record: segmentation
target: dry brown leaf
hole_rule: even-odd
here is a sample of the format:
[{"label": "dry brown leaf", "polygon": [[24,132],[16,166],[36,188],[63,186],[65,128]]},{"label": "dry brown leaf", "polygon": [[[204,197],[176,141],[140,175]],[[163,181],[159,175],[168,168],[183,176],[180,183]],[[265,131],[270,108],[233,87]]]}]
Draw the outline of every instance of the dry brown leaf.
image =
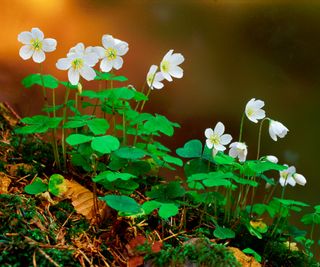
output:
[{"label": "dry brown leaf", "polygon": [[16,164],[7,164],[5,167],[6,171],[12,176],[17,176],[19,170],[24,170],[24,172],[31,172],[33,169],[33,167],[34,166],[23,163],[20,163]]},{"label": "dry brown leaf", "polygon": [[234,255],[237,260],[241,265],[241,266],[246,267],[261,267],[261,264],[255,260],[255,258],[251,256],[249,256],[244,253],[239,249],[234,247],[228,247],[228,248]]},{"label": "dry brown leaf", "polygon": [[[89,220],[97,219],[95,215],[95,198],[93,193],[89,190],[80,184],[76,182],[65,179],[66,187],[66,191],[63,193],[63,197],[71,200],[76,212],[84,216]],[[104,201],[97,200],[98,210],[96,211],[99,216],[103,220],[109,216],[111,212],[111,208],[108,207]]]},{"label": "dry brown leaf", "polygon": [[11,180],[5,173],[1,172],[0,173],[0,194],[4,194],[8,193],[8,189],[11,182]]}]

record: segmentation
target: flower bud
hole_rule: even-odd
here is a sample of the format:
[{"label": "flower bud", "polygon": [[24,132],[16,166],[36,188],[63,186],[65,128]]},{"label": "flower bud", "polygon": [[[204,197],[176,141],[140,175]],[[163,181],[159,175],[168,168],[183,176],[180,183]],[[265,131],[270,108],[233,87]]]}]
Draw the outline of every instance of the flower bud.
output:
[{"label": "flower bud", "polygon": [[296,173],[293,175],[294,180],[295,178],[296,183],[303,186],[307,183],[306,179],[303,175]]},{"label": "flower bud", "polygon": [[266,160],[270,162],[275,163],[275,164],[278,163],[278,158],[272,155],[268,155],[267,157],[266,155]]}]

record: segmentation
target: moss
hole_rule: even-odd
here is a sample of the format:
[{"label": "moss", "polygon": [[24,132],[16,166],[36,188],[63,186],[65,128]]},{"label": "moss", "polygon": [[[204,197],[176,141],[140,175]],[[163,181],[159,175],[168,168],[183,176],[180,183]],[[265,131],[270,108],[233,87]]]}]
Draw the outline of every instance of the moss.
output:
[{"label": "moss", "polygon": [[146,256],[147,266],[176,266],[174,267],[183,266],[199,266],[203,267],[207,266],[226,267],[235,267],[240,266],[233,254],[223,245],[212,243],[206,239],[193,239],[196,240],[181,246],[175,248],[168,246],[162,250],[158,253],[151,254]]},{"label": "moss", "polygon": [[[0,266],[33,266],[33,256],[38,266],[51,266],[50,259],[63,266],[80,266],[73,258],[73,250],[62,250],[55,248],[44,248],[48,245],[54,247],[57,229],[57,224],[53,223],[47,223],[53,219],[43,211],[41,213],[34,199],[20,195],[0,194]],[[37,221],[46,229],[39,229]]]}]

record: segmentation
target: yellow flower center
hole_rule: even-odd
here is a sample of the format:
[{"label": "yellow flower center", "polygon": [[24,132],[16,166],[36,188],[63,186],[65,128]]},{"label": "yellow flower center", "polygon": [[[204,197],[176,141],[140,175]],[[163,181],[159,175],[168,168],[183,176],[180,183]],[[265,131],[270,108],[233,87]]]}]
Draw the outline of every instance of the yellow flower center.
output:
[{"label": "yellow flower center", "polygon": [[31,44],[34,50],[38,51],[42,49],[43,44],[42,41],[41,41],[37,38],[38,39],[33,39],[31,40]]},{"label": "yellow flower center", "polygon": [[83,59],[79,58],[77,58],[73,60],[71,64],[73,69],[78,70],[79,70],[83,67],[84,63],[83,64]]},{"label": "yellow flower center", "polygon": [[220,143],[220,136],[216,134],[212,134],[214,135],[210,136],[209,140],[214,144],[216,144],[216,145]]},{"label": "yellow flower center", "polygon": [[111,61],[116,59],[117,55],[117,51],[113,48],[108,48],[107,50],[106,48],[105,54],[108,60]]},{"label": "yellow flower center", "polygon": [[163,61],[161,65],[161,71],[164,72],[168,72],[170,67],[170,62],[168,61]]},{"label": "yellow flower center", "polygon": [[254,114],[254,110],[250,108],[247,110],[247,113],[249,117],[253,115]]}]

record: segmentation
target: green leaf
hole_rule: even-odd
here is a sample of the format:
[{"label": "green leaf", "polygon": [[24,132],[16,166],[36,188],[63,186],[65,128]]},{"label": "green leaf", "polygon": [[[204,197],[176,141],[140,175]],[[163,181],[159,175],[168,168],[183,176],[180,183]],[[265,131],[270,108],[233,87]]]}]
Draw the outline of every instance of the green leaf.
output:
[{"label": "green leaf", "polygon": [[126,77],[122,76],[115,76],[114,74],[110,73],[100,72],[95,70],[96,74],[95,80],[112,80],[122,82],[124,82],[128,80]]},{"label": "green leaf", "polygon": [[173,135],[174,131],[174,127],[178,127],[179,125],[175,123],[170,122],[167,118],[161,115],[156,114],[156,116],[149,119],[144,125],[144,129],[150,132],[150,133],[154,133],[158,131],[159,131],[166,135],[171,136]]},{"label": "green leaf", "polygon": [[248,176],[252,176],[255,174],[259,174],[265,172],[265,171],[274,170],[280,171],[285,169],[288,167],[278,164],[277,164],[267,161],[249,160],[251,161],[246,161],[244,164],[244,170],[245,170],[244,174]]},{"label": "green leaf", "polygon": [[110,135],[105,135],[107,136],[95,137],[93,140],[91,144],[92,149],[99,152],[103,154],[107,154],[118,149],[120,145],[120,143],[118,139],[117,138]]},{"label": "green leaf", "polygon": [[158,208],[162,205],[160,202],[153,200],[149,201],[147,201],[142,204],[142,208],[147,215],[151,213],[153,211]]},{"label": "green leaf", "polygon": [[165,202],[176,198],[181,197],[185,194],[185,190],[181,185],[179,182],[175,181],[174,182],[170,182],[167,184],[159,184],[152,187],[151,191],[147,192],[146,195],[151,198],[156,199],[160,202]]},{"label": "green leaf", "polygon": [[219,239],[227,239],[234,238],[235,236],[235,232],[232,230],[231,229],[218,226],[217,225],[213,233],[215,237]]},{"label": "green leaf", "polygon": [[283,199],[278,198],[274,197],[274,199],[286,206],[293,206],[308,207],[309,205],[309,204],[302,202],[293,200]]},{"label": "green leaf", "polygon": [[320,213],[320,205],[316,205],[318,206],[314,206],[315,211],[316,213]]},{"label": "green leaf", "polygon": [[266,213],[267,207],[267,206],[268,205],[264,204],[256,203],[258,204],[254,204],[252,210],[252,212],[258,214],[260,217],[265,211]]},{"label": "green leaf", "polygon": [[89,136],[81,134],[73,134],[69,135],[66,139],[66,141],[69,145],[73,146],[88,142],[92,140],[94,138],[91,136]]},{"label": "green leaf", "polygon": [[58,87],[59,83],[57,79],[51,75],[32,74],[27,76],[22,80],[22,85],[23,83],[24,87],[29,88],[34,85],[38,85],[43,86],[46,88],[54,89]]},{"label": "green leaf", "polygon": [[122,147],[116,151],[115,152],[114,154],[120,158],[128,159],[133,160],[139,159],[144,157],[144,156],[148,153],[143,150],[135,147]]},{"label": "green leaf", "polygon": [[67,190],[64,177],[62,175],[58,174],[54,174],[52,175],[51,175],[49,180],[48,191],[54,195],[57,196],[61,196],[59,195]]},{"label": "green leaf", "polygon": [[105,171],[98,174],[98,175],[93,178],[94,183],[95,182],[99,182],[105,180],[105,179],[109,181],[110,182],[112,182],[118,179],[124,180],[128,180],[132,178],[135,178],[136,176],[132,174],[128,173],[122,173],[110,171]]},{"label": "green leaf", "polygon": [[162,203],[160,208],[159,209],[159,215],[161,218],[166,220],[167,219],[170,217],[177,215],[179,211],[179,209],[176,204],[170,203]]},{"label": "green leaf", "polygon": [[106,119],[100,118],[95,118],[91,120],[89,120],[87,121],[87,125],[92,132],[96,135],[105,134],[106,132],[109,128],[109,124]]},{"label": "green leaf", "polygon": [[77,85],[73,85],[69,82],[67,82],[61,81],[60,84],[61,84],[67,88],[72,89],[76,89],[77,91],[78,87]]},{"label": "green leaf", "polygon": [[100,199],[106,202],[108,206],[120,212],[123,212],[131,214],[136,214],[141,212],[141,206],[132,198],[127,196],[115,195],[107,195],[103,197],[100,197]]},{"label": "green leaf", "polygon": [[215,166],[212,165],[208,166],[208,161],[200,158],[196,158],[198,159],[193,159],[189,161],[185,164],[184,169],[186,176],[190,176],[197,173],[207,173],[215,170]]},{"label": "green leaf", "polygon": [[202,145],[201,141],[194,139],[195,140],[191,140],[186,143],[183,148],[178,148],[176,151],[176,152],[180,157],[187,158],[194,158],[201,157],[202,153]]},{"label": "green leaf", "polygon": [[48,187],[48,185],[44,183],[43,182],[40,178],[37,177],[32,183],[26,186],[25,185],[24,191],[29,194],[34,195],[47,191]]},{"label": "green leaf", "polygon": [[233,165],[235,163],[235,159],[232,157],[224,154],[220,152],[214,157],[214,162],[215,160],[216,164],[225,165]]},{"label": "green leaf", "polygon": [[86,121],[80,120],[71,120],[67,122],[66,122],[63,127],[63,128],[70,129],[83,127],[87,124]]},{"label": "green leaf", "polygon": [[27,124],[27,126],[21,127],[16,129],[16,133],[21,134],[42,133],[46,132],[47,131],[51,128],[57,128],[59,124],[62,120],[63,119],[59,117],[51,118],[47,116],[41,115],[35,115],[37,116],[30,117],[26,117],[22,119],[21,118],[21,122]]},{"label": "green leaf", "polygon": [[178,166],[183,166],[183,161],[179,158],[168,155],[164,155],[166,156],[163,156],[163,159],[165,162],[174,164]]},{"label": "green leaf", "polygon": [[247,248],[243,250],[242,251],[246,254],[253,255],[253,257],[257,260],[255,261],[261,262],[262,258],[259,254],[252,249],[251,248]]},{"label": "green leaf", "polygon": [[301,219],[301,222],[308,225],[309,224],[320,224],[320,214],[316,213],[310,213],[312,214],[308,214],[304,215]]}]

